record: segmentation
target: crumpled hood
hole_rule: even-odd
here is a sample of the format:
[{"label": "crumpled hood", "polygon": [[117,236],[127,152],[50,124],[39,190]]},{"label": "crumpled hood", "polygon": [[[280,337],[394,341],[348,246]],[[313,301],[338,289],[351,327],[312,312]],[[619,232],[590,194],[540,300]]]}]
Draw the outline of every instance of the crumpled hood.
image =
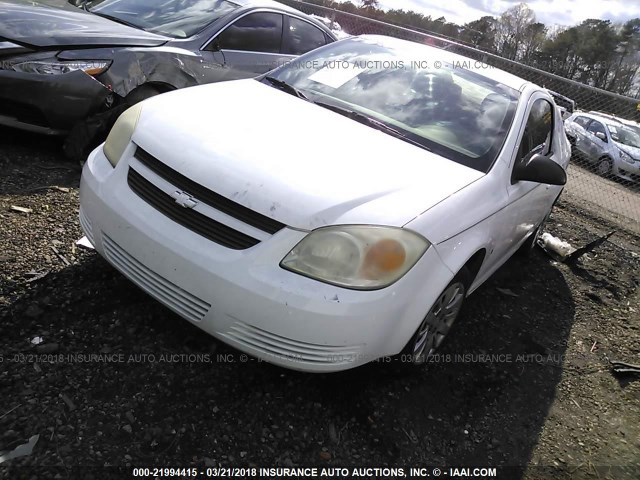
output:
[{"label": "crumpled hood", "polygon": [[45,48],[96,46],[158,46],[168,42],[168,38],[123,25],[78,9],[58,8],[38,4],[34,5],[26,2],[19,3],[14,0],[0,0],[0,39],[32,47]]},{"label": "crumpled hood", "polygon": [[152,155],[188,177],[226,197],[292,227],[311,229],[330,224],[365,223],[402,226],[437,203],[485,174],[446,159],[311,103],[254,80],[241,80],[189,88],[161,95],[146,101],[132,140]]}]

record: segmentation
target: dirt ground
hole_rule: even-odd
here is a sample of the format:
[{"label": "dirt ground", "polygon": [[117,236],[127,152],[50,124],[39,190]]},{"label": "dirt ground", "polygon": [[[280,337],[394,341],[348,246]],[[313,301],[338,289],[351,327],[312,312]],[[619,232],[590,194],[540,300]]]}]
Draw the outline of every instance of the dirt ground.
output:
[{"label": "dirt ground", "polygon": [[[71,478],[79,466],[341,466],[400,467],[513,466],[497,479],[640,479],[640,377],[615,377],[608,360],[640,364],[640,238],[621,231],[574,266],[556,263],[539,249],[528,259],[513,258],[469,299],[462,317],[435,360],[420,370],[398,361],[380,362],[340,374],[314,375],[292,372],[244,357],[177,317],[130,284],[94,252],[76,249],[75,242],[81,235],[77,217],[80,167],[64,160],[57,141],[0,128],[0,444],[0,451],[10,451],[39,434],[32,454],[0,464],[0,478],[28,478],[46,471],[46,478]],[[565,200],[555,209],[547,230],[576,246],[584,245],[612,228]],[[31,214],[12,211],[11,205],[32,209]]]}]

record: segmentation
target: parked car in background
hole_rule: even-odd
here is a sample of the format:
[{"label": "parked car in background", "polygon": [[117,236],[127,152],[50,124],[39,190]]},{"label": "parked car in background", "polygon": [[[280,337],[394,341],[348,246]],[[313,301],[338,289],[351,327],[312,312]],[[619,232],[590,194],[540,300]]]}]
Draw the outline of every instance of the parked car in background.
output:
[{"label": "parked car in background", "polygon": [[80,191],[80,220],[84,231],[101,255],[143,290],[204,331],[253,356],[290,368],[311,371],[338,371],[402,352],[404,361],[425,362],[449,332],[466,298],[515,252],[531,249],[565,183],[570,149],[556,105],[547,90],[500,70],[486,68],[460,55],[416,43],[379,36],[362,36],[342,40],[309,53],[263,77],[184,89],[152,98],[127,110],[117,121],[104,145],[93,151],[84,167]]},{"label": "parked car in background", "polygon": [[66,135],[73,131],[67,150],[73,156],[81,155],[88,147],[82,143],[90,136],[93,143],[103,140],[114,120],[125,109],[143,99],[174,89],[226,80],[253,77],[266,72],[306,52],[334,41],[336,37],[325,25],[298,11],[279,3],[266,0],[111,0],[79,3],[83,8],[61,8],[12,0],[0,0],[0,124],[47,134]]},{"label": "parked car in background", "polygon": [[611,116],[592,113],[576,112],[565,121],[565,130],[569,139],[573,146],[576,154],[582,159],[595,167],[598,173],[603,176],[614,175],[629,181],[640,181],[640,135],[630,127],[618,121]]}]

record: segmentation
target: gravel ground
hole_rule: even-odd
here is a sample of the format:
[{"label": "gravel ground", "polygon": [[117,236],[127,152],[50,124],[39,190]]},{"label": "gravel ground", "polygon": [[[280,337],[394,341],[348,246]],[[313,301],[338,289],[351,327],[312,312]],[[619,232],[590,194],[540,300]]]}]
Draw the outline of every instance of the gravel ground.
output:
[{"label": "gravel ground", "polygon": [[[0,450],[10,450],[39,434],[32,454],[6,462],[0,477],[17,478],[34,467],[48,467],[61,478],[72,476],[75,466],[306,466],[517,466],[502,478],[611,478],[640,479],[640,381],[613,376],[608,359],[640,364],[639,238],[621,232],[572,267],[554,262],[540,250],[527,259],[512,259],[470,298],[456,328],[436,359],[424,368],[413,369],[399,361],[377,363],[339,374],[314,375],[291,372],[243,356],[204,334],[136,289],[94,252],[77,249],[74,243],[81,235],[77,218],[79,166],[65,161],[55,140],[0,129],[0,359]],[[571,204],[561,202],[552,215],[548,231],[580,247],[609,229]],[[11,205],[32,209],[31,213],[12,211]]]}]

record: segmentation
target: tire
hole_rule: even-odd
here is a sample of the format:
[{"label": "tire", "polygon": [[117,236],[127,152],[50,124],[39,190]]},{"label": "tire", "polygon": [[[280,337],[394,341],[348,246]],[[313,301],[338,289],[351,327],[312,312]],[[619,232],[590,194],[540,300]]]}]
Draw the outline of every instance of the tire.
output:
[{"label": "tire", "polygon": [[141,85],[133,90],[126,96],[125,100],[128,105],[132,106],[146,99],[157,95],[161,93],[157,88],[151,85]]},{"label": "tire", "polygon": [[602,157],[598,162],[596,166],[596,170],[599,175],[604,177],[608,177],[612,174],[613,164],[612,160],[607,157]]},{"label": "tire", "polygon": [[544,228],[550,216],[554,205],[555,207],[555,201],[552,207],[533,233],[529,235],[529,236],[518,249],[516,252],[517,256],[525,258],[531,255],[537,245],[538,241],[544,230]]},{"label": "tire", "polygon": [[432,305],[419,326],[403,350],[402,354],[403,358],[410,357],[412,366],[425,364],[445,339],[459,315],[471,281],[471,275],[465,266],[447,286]]},{"label": "tire", "polygon": [[520,257],[527,257],[531,255],[537,244],[539,238],[543,232],[544,226],[549,216],[548,214],[543,221],[536,229],[523,243],[516,252],[516,255]]}]

